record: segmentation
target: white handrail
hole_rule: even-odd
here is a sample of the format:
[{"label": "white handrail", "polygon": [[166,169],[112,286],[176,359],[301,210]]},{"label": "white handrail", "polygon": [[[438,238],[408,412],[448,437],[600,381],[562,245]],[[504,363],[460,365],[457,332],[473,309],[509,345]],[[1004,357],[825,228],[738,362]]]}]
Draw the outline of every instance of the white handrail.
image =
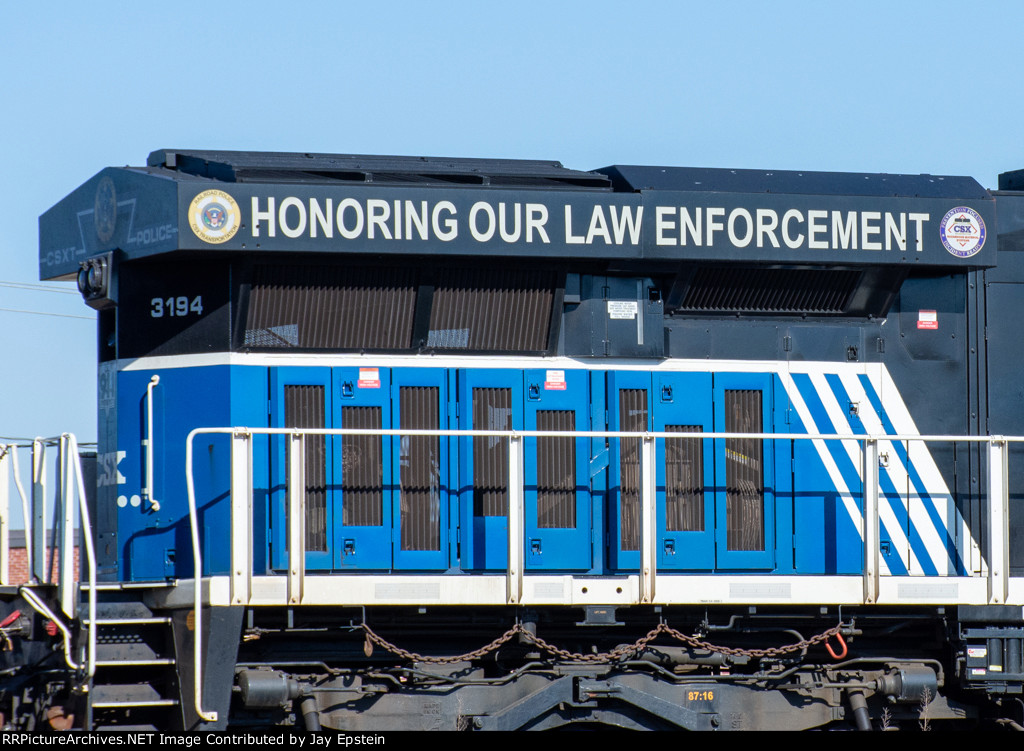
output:
[{"label": "white handrail", "polygon": [[[232,520],[231,600],[233,605],[246,605],[250,602],[253,554],[251,549],[252,435],[288,436],[290,467],[288,502],[288,604],[301,604],[305,570],[304,539],[305,504],[304,483],[304,436],[380,436],[501,437],[509,440],[509,549],[506,592],[509,605],[520,602],[523,589],[523,439],[545,437],[641,439],[641,519],[641,602],[654,602],[657,577],[655,538],[655,440],[729,439],[855,441],[863,444],[862,482],[864,486],[864,603],[872,603],[878,600],[880,563],[878,524],[879,488],[878,443],[883,442],[961,442],[989,444],[990,491],[1000,497],[990,502],[989,584],[991,603],[1002,602],[1006,597],[1008,561],[1006,514],[1007,507],[1006,456],[1005,443],[1024,443],[1024,436],[1005,437],[934,435],[887,435],[708,432],[528,431],[422,429],[284,428],[209,427],[193,429],[186,438],[186,478],[195,575],[194,598],[194,707],[202,720],[217,721],[217,712],[202,709],[202,563],[193,472],[194,440],[197,435],[232,435]],[[238,523],[245,527],[235,534]]]},{"label": "white handrail", "polygon": [[145,447],[146,461],[146,484],[142,491],[143,496],[148,500],[151,510],[155,512],[160,510],[160,503],[154,496],[154,438],[153,415],[153,390],[160,380],[159,375],[153,375],[147,385],[147,437],[143,442]]}]

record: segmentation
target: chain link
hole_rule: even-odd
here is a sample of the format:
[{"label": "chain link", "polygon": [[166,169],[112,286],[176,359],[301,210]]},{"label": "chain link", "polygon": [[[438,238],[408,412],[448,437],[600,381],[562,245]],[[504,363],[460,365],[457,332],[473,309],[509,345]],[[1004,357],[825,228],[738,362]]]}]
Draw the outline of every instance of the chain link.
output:
[{"label": "chain link", "polygon": [[665,634],[692,647],[730,656],[744,656],[752,658],[777,657],[806,649],[817,644],[821,644],[840,633],[843,627],[841,623],[808,639],[784,646],[759,649],[746,649],[716,645],[694,636],[687,635],[663,623],[650,630],[647,634],[629,645],[622,645],[607,652],[586,654],[573,652],[559,648],[527,630],[519,622],[490,643],[478,649],[461,655],[443,657],[424,655],[406,650],[381,637],[365,623],[360,626],[365,632],[367,641],[409,661],[436,664],[445,664],[468,661],[481,658],[494,651],[519,634],[545,652],[568,662],[596,663],[615,662],[641,651],[660,635]]}]

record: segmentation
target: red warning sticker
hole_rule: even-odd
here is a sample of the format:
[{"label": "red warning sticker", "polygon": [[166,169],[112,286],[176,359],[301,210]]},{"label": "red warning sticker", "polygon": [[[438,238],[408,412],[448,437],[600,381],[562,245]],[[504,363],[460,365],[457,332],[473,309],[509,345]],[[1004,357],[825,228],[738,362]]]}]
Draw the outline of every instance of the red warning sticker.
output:
[{"label": "red warning sticker", "polygon": [[359,368],[358,388],[380,388],[379,369],[375,368]]},{"label": "red warning sticker", "polygon": [[919,310],[917,325],[917,329],[929,329],[938,330],[937,310]]},{"label": "red warning sticker", "polygon": [[547,370],[546,373],[545,386],[545,390],[566,390],[567,386],[565,379],[565,375],[564,370]]}]

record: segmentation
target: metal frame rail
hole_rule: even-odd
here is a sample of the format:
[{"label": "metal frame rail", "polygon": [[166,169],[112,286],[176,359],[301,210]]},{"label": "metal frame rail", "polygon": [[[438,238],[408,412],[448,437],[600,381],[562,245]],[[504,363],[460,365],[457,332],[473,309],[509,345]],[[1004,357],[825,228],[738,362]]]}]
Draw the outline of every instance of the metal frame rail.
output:
[{"label": "metal frame rail", "polygon": [[988,599],[991,605],[1005,603],[1009,589],[1008,506],[1008,443],[1024,443],[1024,436],[862,435],[767,433],[693,433],[585,431],[533,431],[257,428],[236,427],[230,428],[201,428],[191,431],[186,440],[186,475],[195,575],[194,598],[194,705],[201,719],[215,723],[218,714],[202,708],[202,563],[193,472],[193,441],[197,435],[223,434],[231,436],[231,506],[230,603],[241,607],[250,603],[253,584],[252,513],[253,476],[252,439],[258,435],[288,436],[288,559],[286,597],[288,606],[302,603],[305,582],[305,494],[295,490],[304,488],[305,435],[344,436],[502,437],[509,441],[509,543],[506,576],[506,603],[518,604],[523,596],[524,552],[524,438],[542,437],[603,438],[632,438],[641,440],[641,521],[640,604],[654,602],[657,578],[655,527],[656,511],[655,452],[657,439],[736,439],[836,441],[854,441],[862,445],[863,518],[861,532],[864,540],[863,603],[877,603],[880,585],[879,504],[879,442],[963,442],[986,443],[988,447],[988,551],[987,560]]}]

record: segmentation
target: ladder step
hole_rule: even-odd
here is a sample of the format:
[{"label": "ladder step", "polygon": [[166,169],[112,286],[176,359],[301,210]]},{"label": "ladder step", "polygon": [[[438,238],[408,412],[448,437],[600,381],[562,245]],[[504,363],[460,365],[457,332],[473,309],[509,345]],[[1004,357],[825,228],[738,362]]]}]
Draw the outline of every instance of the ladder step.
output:
[{"label": "ladder step", "polygon": [[91,706],[95,709],[108,709],[131,708],[173,706],[178,705],[178,701],[174,699],[161,699],[150,701],[93,701]]},{"label": "ladder step", "polygon": [[91,705],[95,708],[119,708],[155,706],[171,706],[179,704],[177,700],[165,698],[156,688],[149,684],[101,684],[93,686]]},{"label": "ladder step", "polygon": [[99,667],[145,666],[166,665],[173,665],[177,663],[174,658],[150,658],[148,659],[100,660],[96,660],[95,665]]},{"label": "ladder step", "polygon": [[[149,625],[168,624],[172,621],[170,617],[164,617],[152,616],[150,617],[140,617],[136,618],[132,617],[124,618],[97,618],[95,622],[98,627],[109,626],[132,625]],[[86,625],[91,625],[93,622],[85,618],[82,622]]]}]

